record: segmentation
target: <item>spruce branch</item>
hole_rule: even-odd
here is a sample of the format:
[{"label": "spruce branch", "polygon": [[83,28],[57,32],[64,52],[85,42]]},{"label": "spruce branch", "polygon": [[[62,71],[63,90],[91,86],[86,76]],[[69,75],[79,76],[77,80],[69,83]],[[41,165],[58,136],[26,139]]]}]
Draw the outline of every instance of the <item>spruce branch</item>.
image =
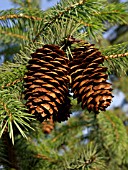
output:
[{"label": "spruce branch", "polygon": [[0,29],[0,34],[1,34],[12,37],[15,38],[13,37],[23,40],[28,40],[27,36],[25,36],[18,34],[6,31]]},{"label": "spruce branch", "polygon": [[106,61],[107,60],[109,59],[116,58],[124,57],[128,56],[128,52],[121,54],[115,54],[107,56],[105,56]]},{"label": "spruce branch", "polygon": [[13,86],[18,83],[24,80],[22,79],[24,78],[19,78],[21,79],[17,79],[11,82],[6,84],[7,85],[2,85],[1,87],[2,89],[6,88],[10,86]]},{"label": "spruce branch", "polygon": [[34,118],[32,118],[32,115],[28,114],[26,108],[24,108],[24,104],[20,101],[18,100],[19,96],[18,95],[14,90],[10,89],[10,91],[6,89],[2,91],[1,89],[0,94],[0,138],[4,134],[6,127],[9,133],[10,138],[12,139],[12,143],[14,143],[14,129],[17,128],[20,133],[21,133],[23,137],[27,138],[26,134],[25,134],[28,129],[33,129],[29,124],[30,120],[34,120]]},{"label": "spruce branch", "polygon": [[126,41],[118,44],[110,45],[105,48],[102,48],[100,49],[104,56],[109,56],[114,54],[117,55],[115,54],[120,54],[121,53],[122,54],[127,52],[128,48],[128,42]]},{"label": "spruce branch", "polygon": [[111,73],[113,71],[117,73],[119,76],[122,72],[126,74],[127,69],[128,65],[128,61],[127,63],[128,57],[128,44],[127,42],[123,42],[123,43],[110,46],[109,46],[105,49],[101,49],[101,53],[105,56],[104,59],[105,57],[104,65],[108,67],[108,71]]},{"label": "spruce branch", "polygon": [[99,138],[103,140],[102,142],[104,146],[107,151],[109,158],[112,158],[110,157],[115,156],[115,158],[118,163],[118,165],[121,165],[125,158],[127,154],[127,149],[126,149],[128,146],[128,142],[127,133],[122,121],[117,117],[114,113],[106,111],[108,112],[106,113],[100,113],[98,116],[98,120],[100,135],[102,135],[102,138]]},{"label": "spruce branch", "polygon": [[44,159],[42,160],[47,160],[51,162],[57,162],[55,160],[50,158],[50,157],[45,156],[47,155],[40,154],[36,154],[38,155],[34,155],[34,157]]},{"label": "spruce branch", "polygon": [[[120,4],[109,4],[103,0],[93,1],[95,0],[63,0],[53,8],[43,11],[34,8],[34,4],[38,4],[39,0],[25,0],[21,2],[20,0],[13,0],[11,1],[22,6],[23,8],[4,11],[0,11],[1,48],[1,54],[6,53],[11,55],[8,49],[13,45],[17,44],[18,48],[17,53],[13,59],[14,63],[8,62],[0,66],[0,135],[2,140],[7,133],[6,138],[9,138],[5,145],[9,148],[12,159],[8,158],[11,164],[17,163],[11,168],[20,169],[42,170],[51,169],[59,170],[57,169],[73,169],[98,170],[111,169],[111,160],[113,160],[123,169],[122,163],[127,164],[128,146],[126,129],[125,128],[119,119],[108,113],[97,115],[85,112],[84,116],[80,115],[72,118],[67,122],[57,125],[50,135],[42,134],[42,126],[38,127],[39,122],[35,121],[32,115],[27,113],[28,111],[23,103],[27,102],[22,98],[24,89],[23,83],[23,78],[26,71],[26,66],[31,58],[31,54],[35,53],[36,49],[41,48],[45,44],[58,44],[62,50],[65,46],[66,56],[70,56],[71,54],[70,43],[67,42],[68,36],[73,36],[81,40],[92,41],[105,30],[104,21],[108,21],[111,24],[118,24],[127,23],[125,18],[126,14],[124,5]],[[113,65],[118,71],[118,67],[127,69],[128,64],[127,63],[128,56],[127,43],[108,48],[107,50],[103,48],[103,53],[107,67],[111,69]],[[82,129],[89,129],[88,134],[83,136]],[[91,138],[94,142],[96,138],[98,138],[96,148],[94,143],[91,146]],[[74,111],[79,110],[75,103],[73,107]],[[66,156],[67,160],[64,168],[63,163]],[[24,139],[29,135],[28,140]],[[75,43],[74,48],[78,47]],[[13,145],[15,140],[15,148]],[[95,125],[98,123],[99,127]],[[95,133],[92,133],[94,129]],[[107,158],[103,158],[107,155]],[[87,142],[83,144],[86,140]],[[61,154],[61,149],[63,150]]]},{"label": "spruce branch", "polygon": [[65,162],[66,166],[66,169],[73,170],[82,170],[80,169],[89,170],[95,169],[100,170],[105,170],[106,168],[104,159],[101,155],[101,154],[98,150],[96,146],[95,147],[91,144],[93,143],[90,143],[85,146],[83,151],[78,153],[76,158],[73,158],[75,159],[71,161],[71,162],[67,160],[65,161],[66,163]]},{"label": "spruce branch", "polygon": [[11,31],[13,35],[22,33],[21,36],[22,38],[22,34],[30,38],[34,34],[34,30],[36,32],[39,32],[37,31],[41,25],[40,25],[42,20],[44,20],[45,16],[43,11],[34,9],[28,10],[28,8],[21,9],[23,8],[20,8],[16,9],[12,9],[4,11],[0,11],[0,22],[1,30],[9,32],[10,33]]},{"label": "spruce branch", "polygon": [[19,14],[13,14],[0,16],[0,20],[14,19],[18,19],[19,18],[33,20],[38,21],[42,21],[42,19],[43,18],[29,15],[26,15],[23,13]]},{"label": "spruce branch", "polygon": [[0,13],[0,20],[15,19],[19,19],[17,18],[22,19],[29,19],[35,21],[33,20],[41,21],[39,20],[43,19],[44,13],[45,12],[39,9],[31,9],[31,10],[27,8],[23,7],[25,8],[15,8],[17,9],[12,8],[7,10],[1,10]]},{"label": "spruce branch", "polygon": [[[56,22],[51,25],[53,26],[48,27],[46,31],[45,30],[45,35],[43,35],[43,40],[44,44],[50,44],[48,43],[55,44],[60,44],[61,48],[64,50],[67,45],[68,39],[69,37],[74,36],[77,38],[81,39],[84,35],[86,38],[86,32],[84,33],[82,33],[78,31],[81,27],[79,23],[75,23],[77,22],[75,21],[71,18],[64,18],[59,19],[59,21],[56,21]],[[59,35],[61,36],[58,36]]]},{"label": "spruce branch", "polygon": [[[20,86],[21,89],[23,85],[21,80],[23,80],[24,75],[26,68],[25,66],[17,63],[10,63],[6,62],[8,63],[4,64],[0,67],[0,70],[2,74],[0,74],[0,89],[2,89],[7,86],[8,87],[12,85],[12,86],[16,84],[17,83],[21,82],[21,83],[17,85],[21,85]],[[17,86],[16,86],[17,89],[19,87]]]},{"label": "spruce branch", "polygon": [[48,27],[54,23],[57,19],[61,18],[64,14],[73,9],[77,7],[78,6],[84,5],[83,4],[87,1],[85,0],[80,0],[78,3],[72,4],[68,7],[66,7],[61,13],[59,10],[59,14],[58,12],[53,18],[52,17],[50,21],[46,23],[43,27],[38,33],[33,40],[34,43],[39,37],[42,32]]}]

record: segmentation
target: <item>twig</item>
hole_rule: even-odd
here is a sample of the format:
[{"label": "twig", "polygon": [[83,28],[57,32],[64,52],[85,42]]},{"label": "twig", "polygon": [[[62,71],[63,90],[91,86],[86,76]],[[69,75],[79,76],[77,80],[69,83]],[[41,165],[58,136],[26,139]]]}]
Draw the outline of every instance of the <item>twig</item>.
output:
[{"label": "twig", "polygon": [[128,52],[127,52],[123,54],[114,54],[109,56],[105,56],[105,58],[106,60],[114,58],[123,57],[124,57],[128,56]]},{"label": "twig", "polygon": [[55,162],[56,161],[46,156],[41,154],[36,154],[38,155],[34,155],[34,157],[44,159],[42,160],[47,160],[51,162]]},{"label": "twig", "polygon": [[13,19],[19,18],[23,18],[32,20],[36,20],[41,21],[42,19],[43,18],[33,16],[25,15],[22,13],[20,14],[16,15],[18,14],[12,14],[4,16],[0,16],[0,20]]},{"label": "twig", "polygon": [[28,40],[28,38],[22,35],[16,34],[12,34],[14,33],[4,31],[0,31],[1,34],[8,35],[12,37],[20,38],[21,39]]},{"label": "twig", "polygon": [[7,87],[15,85],[15,84],[20,82],[24,79],[22,78],[18,78],[20,79],[17,79],[12,82],[8,83],[5,85],[1,86],[2,90],[3,89]]}]

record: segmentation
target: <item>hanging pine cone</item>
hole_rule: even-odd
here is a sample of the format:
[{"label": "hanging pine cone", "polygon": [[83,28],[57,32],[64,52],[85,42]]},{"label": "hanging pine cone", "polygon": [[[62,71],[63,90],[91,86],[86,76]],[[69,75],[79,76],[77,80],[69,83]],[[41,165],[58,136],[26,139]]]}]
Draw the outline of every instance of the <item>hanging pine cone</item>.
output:
[{"label": "hanging pine cone", "polygon": [[61,50],[59,46],[53,45],[44,45],[43,48],[37,49],[35,53],[31,54],[32,58],[29,62],[29,65],[27,66],[28,72],[27,71],[25,78],[24,76],[25,86],[25,98],[27,101],[26,106],[27,106],[30,113],[35,115],[38,120],[42,122],[46,119],[49,119],[51,115],[53,116],[53,120],[59,122],[67,120],[70,115],[70,101],[68,97],[69,96],[68,87],[68,81],[69,81],[67,76],[68,72],[68,60],[65,56],[65,54],[63,50]]},{"label": "hanging pine cone", "polygon": [[81,105],[84,110],[86,106],[89,111],[93,111],[98,114],[99,110],[104,111],[110,104],[112,99],[112,95],[111,93],[112,89],[110,83],[106,82],[108,75],[104,73],[108,69],[105,67],[98,66],[103,63],[104,59],[104,58],[99,51],[95,48],[93,44],[85,43],[84,45],[80,47],[73,50],[72,52],[72,56],[73,60],[69,63],[70,69],[70,73],[72,81],[71,86],[73,92],[78,101],[79,102],[83,103]]},{"label": "hanging pine cone", "polygon": [[51,115],[49,119],[44,121],[43,123],[42,121],[42,127],[43,133],[48,134],[52,133],[51,132],[54,128],[54,124],[52,116]]}]

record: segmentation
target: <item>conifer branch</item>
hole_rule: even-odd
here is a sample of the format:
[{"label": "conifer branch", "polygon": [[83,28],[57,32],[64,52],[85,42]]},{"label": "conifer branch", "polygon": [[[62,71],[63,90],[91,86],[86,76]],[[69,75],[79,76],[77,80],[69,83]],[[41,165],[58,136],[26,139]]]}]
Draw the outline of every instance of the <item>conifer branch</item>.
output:
[{"label": "conifer branch", "polygon": [[[11,116],[12,118],[12,115],[6,105],[3,101],[0,101],[0,105],[2,105],[5,111],[9,116],[12,120]],[[0,134],[0,136],[1,136],[1,135]]]},{"label": "conifer branch", "polygon": [[49,26],[54,23],[57,19],[61,18],[64,14],[73,9],[77,7],[78,6],[84,5],[83,4],[87,1],[85,0],[81,0],[77,3],[73,4],[70,6],[64,9],[64,11],[60,12],[53,17],[50,21],[51,22],[46,23],[43,27],[38,33],[33,40],[33,42],[37,41],[35,40],[38,39],[41,33]]},{"label": "conifer branch", "polygon": [[5,87],[13,86],[18,83],[22,81],[23,79],[24,78],[21,78],[17,79],[11,82],[6,84],[6,85],[1,86],[2,89],[7,88]]},{"label": "conifer branch", "polygon": [[85,23],[84,21],[80,20],[77,22],[83,25],[83,26],[92,27],[93,25],[89,23]]},{"label": "conifer branch", "polygon": [[128,56],[128,52],[121,54],[114,54],[109,56],[105,56],[105,60],[111,59],[114,58],[124,57]]},{"label": "conifer branch", "polygon": [[[10,91],[6,89],[4,90],[2,91],[1,89],[0,94],[0,108],[1,112],[0,117],[0,125],[1,129],[0,134],[0,138],[4,133],[5,129],[8,128],[9,135],[12,140],[13,145],[14,143],[14,129],[16,128],[20,132],[23,137],[27,138],[26,134],[26,130],[27,128],[34,129],[29,125],[29,121],[33,119],[31,115],[25,112],[27,111],[23,104],[19,99],[19,93],[17,92],[13,92],[16,91],[11,89]],[[15,125],[15,128],[14,127]]]},{"label": "conifer branch", "polygon": [[106,15],[110,14],[108,15],[116,14],[120,14],[120,11],[116,10],[112,10],[114,11],[110,11],[102,12],[104,11],[99,12],[98,10],[98,12],[94,12],[94,15],[98,15],[96,16],[101,15],[108,14]]},{"label": "conifer branch", "polygon": [[93,155],[89,158],[91,159],[85,160],[87,159],[83,160],[85,161],[77,160],[78,161],[78,165],[74,167],[67,167],[67,169],[72,170],[79,170],[84,168],[88,168],[86,167],[93,165],[91,164],[95,163],[96,157],[97,156]]},{"label": "conifer branch", "polygon": [[[85,110],[84,114],[79,114],[75,117],[71,118],[66,122],[57,125],[53,133],[46,135],[42,129],[42,124],[35,120],[33,116],[44,116],[42,113],[46,112],[47,115],[58,116],[63,117],[63,112],[67,113],[69,108],[72,112],[81,111],[80,106],[80,96],[83,96],[82,99],[88,98],[90,100],[84,101],[85,109],[93,106],[88,104],[94,103],[96,106],[97,101],[93,102],[95,95],[99,101],[110,95],[104,91],[104,87],[109,88],[111,94],[111,89],[106,86],[98,86],[98,82],[97,76],[101,73],[100,69],[105,70],[126,70],[128,66],[127,62],[128,58],[127,42],[115,45],[98,50],[97,48],[87,42],[96,42],[106,28],[106,21],[110,24],[109,26],[116,24],[120,25],[127,22],[125,17],[127,12],[126,5],[122,4],[109,3],[105,0],[62,0],[54,7],[45,11],[39,9],[40,7],[39,0],[21,0],[10,0],[23,8],[19,8],[0,11],[0,18],[1,48],[0,53],[6,57],[16,54],[13,59],[14,63],[8,62],[2,64],[0,68],[0,130],[1,144],[3,139],[7,139],[3,142],[7,149],[0,152],[0,157],[3,157],[3,152],[7,157],[7,161],[2,158],[0,164],[6,169],[5,167],[19,170],[24,169],[38,170],[55,169],[70,169],[75,170],[86,169],[90,170],[123,169],[127,169],[128,161],[127,157],[128,153],[128,140],[126,128],[120,119],[111,112],[100,113],[94,115],[94,111],[89,113]],[[65,96],[68,96],[68,89],[78,97],[78,106],[76,100],[69,96],[73,110],[70,107],[70,103],[65,105]],[[88,83],[93,90],[97,85],[96,89],[101,88],[105,95],[104,97],[92,90],[89,90],[87,95],[83,94]],[[85,60],[85,65],[79,60],[84,52],[80,53],[73,53],[79,49],[82,51],[84,47],[88,49],[86,53],[88,56]],[[98,67],[99,72],[97,72],[97,65],[102,64],[100,54],[104,60],[104,64],[107,68]],[[85,76],[80,84],[81,74],[86,67]],[[23,86],[25,73],[29,77]],[[66,72],[60,71],[60,77],[57,69],[62,70],[64,65]],[[66,78],[69,73],[70,84],[68,79],[63,81],[62,76]],[[60,47],[55,53],[53,49],[57,49],[56,44]],[[30,110],[26,109],[27,104],[31,106]],[[63,60],[62,52],[65,52],[65,59]],[[90,70],[94,70],[94,74],[90,74]],[[93,56],[93,54],[97,54],[97,59]],[[67,158],[67,165],[63,162]],[[44,50],[41,54],[39,48]],[[92,82],[88,77],[93,77]],[[53,75],[51,67],[55,71]],[[62,50],[60,55],[58,50]],[[90,62],[90,58],[95,59]],[[107,72],[103,76],[107,77]],[[72,87],[73,79],[75,82]],[[15,138],[15,147],[13,145]],[[102,77],[99,81],[104,80]],[[70,55],[74,56],[71,59]],[[75,93],[80,90],[80,93]],[[28,94],[29,99],[26,99]],[[89,46],[85,47],[87,43]],[[70,71],[72,68],[72,74]],[[72,62],[74,59],[75,63]]]},{"label": "conifer branch", "polygon": [[0,30],[0,32],[1,34],[8,35],[8,36],[18,38],[23,40],[27,40],[29,39],[25,36],[18,34],[13,33],[11,32]]},{"label": "conifer branch", "polygon": [[123,161],[125,157],[127,154],[126,149],[128,145],[127,140],[127,133],[124,124],[123,125],[122,120],[115,115],[115,113],[113,113],[109,111],[110,112],[104,113],[103,112],[98,115],[98,120],[100,136],[97,138],[102,138],[100,137],[102,134],[103,138],[102,136],[103,141],[102,141],[104,146],[108,151],[107,155],[108,154],[111,160],[111,156],[115,155],[117,160]]},{"label": "conifer branch", "polygon": [[38,155],[34,155],[34,157],[44,159],[42,160],[47,160],[51,162],[56,162],[56,161],[50,158],[45,155],[41,154],[36,154]]},{"label": "conifer branch", "polygon": [[[107,11],[105,12],[101,11],[97,11],[92,13],[92,16],[96,17],[103,17],[101,18],[111,15],[113,16],[113,14],[117,15],[115,14],[120,14],[120,11],[116,10],[114,11]],[[78,21],[77,19],[77,23],[79,23],[83,25],[83,26],[92,27],[94,26],[92,25],[96,23],[91,24],[93,23],[85,23],[85,20],[83,20],[79,19]],[[109,18],[105,18],[104,21],[105,19],[109,20]],[[127,24],[126,20],[125,22],[124,20],[125,24]],[[98,18],[96,19],[100,20]],[[125,15],[126,15],[126,14],[125,13]]]},{"label": "conifer branch", "polygon": [[12,14],[8,15],[0,16],[0,20],[14,19],[16,19],[20,18],[25,19],[23,18],[37,21],[42,21],[42,18],[33,16],[25,15],[22,13],[20,14],[16,15],[18,14]]},{"label": "conifer branch", "polygon": [[90,168],[88,169],[92,170],[90,169],[94,170],[92,169],[97,170],[105,170],[106,168],[105,164],[104,159],[101,155],[101,154],[97,148],[98,147],[92,147],[92,143],[89,143],[89,145],[88,143],[86,147],[85,145],[84,151],[83,149],[81,153],[80,151],[77,155],[77,159],[76,157],[73,161],[69,162],[67,161],[69,160],[66,161],[67,167],[68,170],[77,170],[86,169]]},{"label": "conifer branch", "polygon": [[112,127],[113,130],[114,128],[114,132],[115,136],[114,134],[116,141],[116,143],[119,139],[119,134],[118,130],[116,126],[116,123],[112,120],[112,116],[111,118],[108,114],[104,114],[104,115],[106,118],[110,123]]}]

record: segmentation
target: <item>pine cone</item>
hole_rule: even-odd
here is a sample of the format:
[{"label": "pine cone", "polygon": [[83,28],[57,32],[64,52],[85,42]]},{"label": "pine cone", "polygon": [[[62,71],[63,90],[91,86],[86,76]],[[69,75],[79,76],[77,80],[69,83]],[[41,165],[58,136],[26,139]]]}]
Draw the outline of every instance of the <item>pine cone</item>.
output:
[{"label": "pine cone", "polygon": [[104,59],[104,58],[99,51],[95,48],[93,44],[91,44],[85,43],[84,45],[80,47],[73,50],[72,52],[73,60],[69,63],[70,69],[70,73],[72,81],[71,86],[75,98],[77,98],[78,102],[78,103],[82,103],[81,105],[84,110],[86,106],[89,111],[93,111],[98,114],[99,110],[105,111],[105,110],[110,104],[112,99],[112,95],[111,93],[112,89],[110,83],[106,82],[108,75],[103,72],[106,72],[108,68],[99,66],[99,65],[103,63]]},{"label": "pine cone", "polygon": [[53,45],[44,45],[43,48],[37,49],[35,53],[31,54],[32,58],[29,62],[29,65],[27,66],[28,72],[27,71],[25,78],[24,76],[25,84],[25,98],[27,101],[26,106],[27,106],[30,113],[35,115],[38,120],[42,122],[46,119],[49,119],[52,114],[54,120],[59,122],[67,120],[70,114],[70,101],[68,98],[69,94],[68,89],[68,80],[69,82],[68,75],[67,77],[69,67],[68,66],[68,60],[65,56],[65,54],[63,50],[61,50],[59,46]]},{"label": "pine cone", "polygon": [[43,122],[42,123],[42,129],[45,134],[50,134],[51,132],[54,128],[54,124],[52,116],[50,116],[50,119],[46,120]]}]

